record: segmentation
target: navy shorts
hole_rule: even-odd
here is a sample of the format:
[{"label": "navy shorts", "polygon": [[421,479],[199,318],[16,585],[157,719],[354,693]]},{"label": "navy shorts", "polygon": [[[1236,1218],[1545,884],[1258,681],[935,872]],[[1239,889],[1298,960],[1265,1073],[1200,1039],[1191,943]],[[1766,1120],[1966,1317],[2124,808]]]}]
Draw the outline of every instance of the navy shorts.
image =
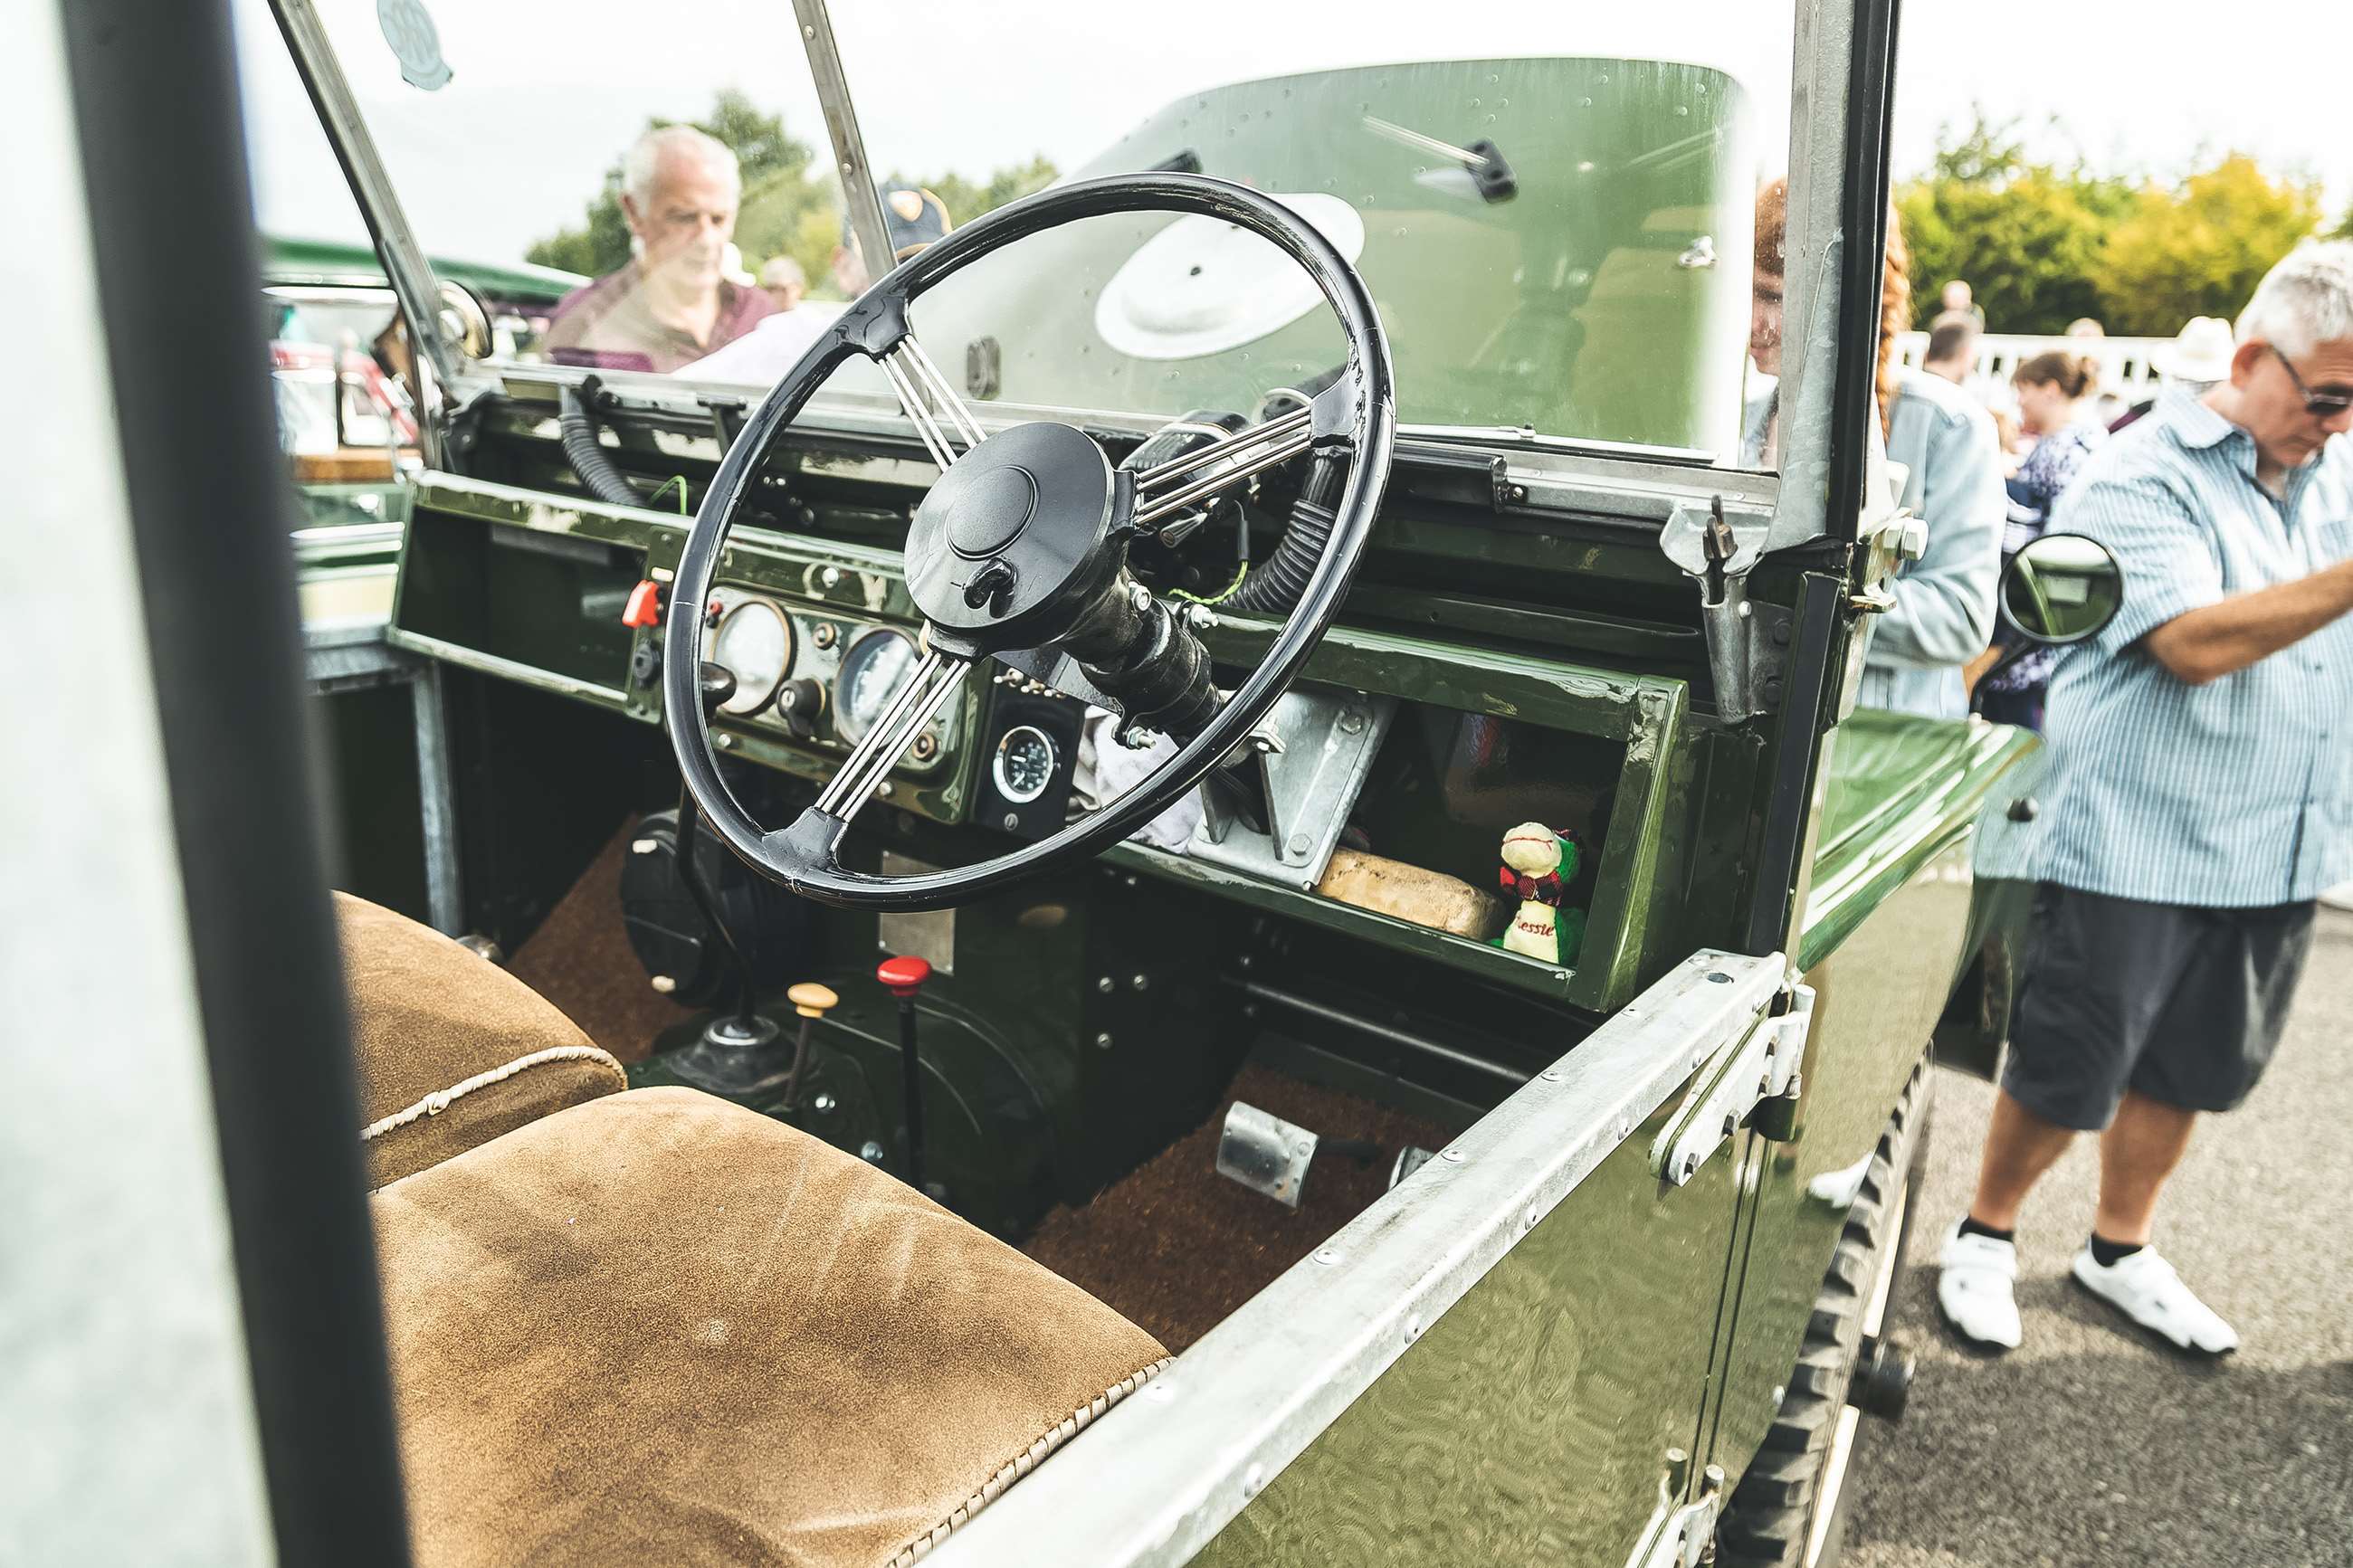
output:
[{"label": "navy shorts", "polygon": [[2234,1110],[2254,1087],[2275,1047],[2310,945],[2315,914],[2313,902],[2246,909],[2201,908],[2136,901],[2043,883],[2037,886],[2002,1086],[2021,1106],[2054,1124],[2087,1131],[2105,1129],[2127,1089],[2166,1104],[2204,1112]]}]

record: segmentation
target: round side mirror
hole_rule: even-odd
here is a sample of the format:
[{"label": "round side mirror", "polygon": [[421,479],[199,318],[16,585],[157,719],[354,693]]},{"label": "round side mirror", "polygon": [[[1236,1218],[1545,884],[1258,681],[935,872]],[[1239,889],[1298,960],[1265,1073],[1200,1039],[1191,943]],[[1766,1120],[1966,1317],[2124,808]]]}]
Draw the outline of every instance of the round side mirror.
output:
[{"label": "round side mirror", "polygon": [[2112,552],[2100,542],[2079,533],[2044,534],[2023,547],[2006,566],[2000,582],[2000,608],[2003,621],[2029,642],[2044,646],[2065,646],[2087,640],[2101,632],[2120,611],[2124,588],[2123,573]]},{"label": "round side mirror", "polygon": [[485,309],[468,288],[453,280],[443,280],[440,285],[440,327],[445,337],[469,360],[480,360],[491,354],[493,343],[492,328]]}]

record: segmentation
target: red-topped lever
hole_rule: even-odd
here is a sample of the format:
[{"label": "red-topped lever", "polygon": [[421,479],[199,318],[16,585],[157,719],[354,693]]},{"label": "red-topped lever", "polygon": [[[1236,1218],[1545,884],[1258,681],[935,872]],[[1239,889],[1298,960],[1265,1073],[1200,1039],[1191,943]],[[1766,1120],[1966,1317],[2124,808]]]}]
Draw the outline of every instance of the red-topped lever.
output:
[{"label": "red-topped lever", "polygon": [[919,1193],[928,1193],[924,1176],[924,1149],[920,1069],[916,1035],[915,997],[932,972],[930,963],[917,956],[894,956],[879,963],[876,977],[898,997],[908,1172],[911,1184]]}]

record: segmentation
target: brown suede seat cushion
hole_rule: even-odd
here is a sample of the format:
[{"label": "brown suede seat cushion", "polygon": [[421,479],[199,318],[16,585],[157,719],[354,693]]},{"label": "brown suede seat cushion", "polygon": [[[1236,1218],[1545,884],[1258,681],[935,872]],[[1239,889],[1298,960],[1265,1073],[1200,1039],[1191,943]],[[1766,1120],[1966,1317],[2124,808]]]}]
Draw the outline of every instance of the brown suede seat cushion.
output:
[{"label": "brown suede seat cushion", "polygon": [[602,1099],[547,1117],[377,1192],[374,1205],[417,1563],[423,1568],[520,1568],[526,1564],[710,1564],[870,1568],[908,1560],[1159,1368],[1166,1351],[1112,1309],[871,1166],[779,1122],[689,1089],[653,1089]]},{"label": "brown suede seat cushion", "polygon": [[558,1110],[627,1088],[626,1071],[559,1011],[500,968],[436,931],[340,891],[334,897],[352,1016],[353,1052],[372,1186],[380,1186]]}]

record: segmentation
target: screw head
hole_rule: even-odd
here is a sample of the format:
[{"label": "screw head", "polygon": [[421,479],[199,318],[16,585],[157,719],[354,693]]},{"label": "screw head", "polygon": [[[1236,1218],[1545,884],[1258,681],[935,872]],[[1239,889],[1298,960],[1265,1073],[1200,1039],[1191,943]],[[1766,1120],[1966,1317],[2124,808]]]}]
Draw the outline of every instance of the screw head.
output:
[{"label": "screw head", "polygon": [[1107,974],[1099,978],[1096,984],[1096,990],[1102,994],[1110,994],[1115,990],[1115,983],[1114,978]]},{"label": "screw head", "polygon": [[1132,989],[1137,992],[1145,992],[1148,987],[1148,978],[1145,974],[1138,973],[1133,976],[1130,983]]},{"label": "screw head", "polygon": [[911,748],[913,756],[919,761],[928,761],[938,753],[939,742],[935,735],[927,731],[918,734]]},{"label": "screw head", "polygon": [[1362,713],[1353,709],[1344,711],[1339,721],[1339,728],[1344,733],[1354,734],[1361,732],[1365,727],[1366,720]]},{"label": "screw head", "polygon": [[1113,1036],[1106,1031],[1096,1035],[1094,1042],[1098,1049],[1108,1050],[1112,1048],[1113,1042]]},{"label": "screw head", "polygon": [[884,1150],[879,1142],[872,1140],[863,1142],[860,1151],[860,1157],[869,1163],[879,1165],[882,1163],[884,1156]]},{"label": "screw head", "polygon": [[829,588],[839,584],[843,574],[839,567],[828,565],[821,569],[819,579],[823,585]]},{"label": "screw head", "polygon": [[839,637],[839,629],[832,622],[821,621],[817,624],[812,632],[812,639],[816,647],[821,650],[833,647]]},{"label": "screw head", "polygon": [[812,1099],[812,1108],[820,1114],[830,1114],[837,1109],[838,1103],[835,1096],[828,1092],[819,1092]]}]

